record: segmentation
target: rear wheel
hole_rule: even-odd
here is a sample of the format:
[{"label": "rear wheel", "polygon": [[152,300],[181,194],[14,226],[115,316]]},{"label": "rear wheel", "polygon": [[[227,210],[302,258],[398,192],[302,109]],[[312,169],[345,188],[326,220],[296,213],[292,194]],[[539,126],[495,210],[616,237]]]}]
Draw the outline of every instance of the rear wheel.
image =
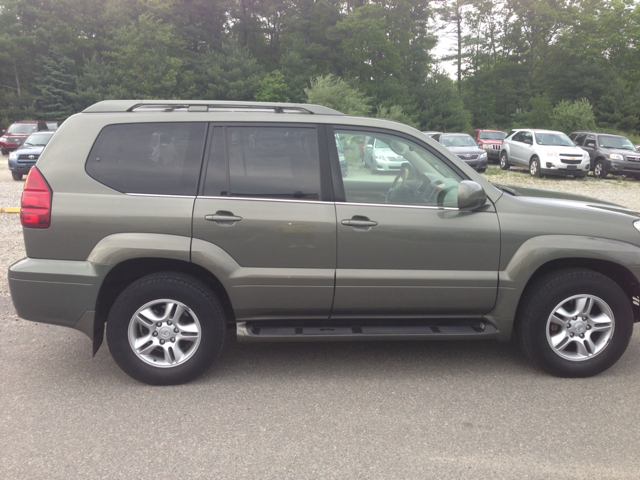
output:
[{"label": "rear wheel", "polygon": [[508,157],[506,151],[502,151],[500,154],[500,168],[503,170],[508,170],[510,166],[509,164]]},{"label": "rear wheel", "polygon": [[5,156],[8,155],[9,151],[5,149],[1,149],[2,156],[3,155]]},{"label": "rear wheel", "polygon": [[16,172],[13,171],[11,172],[13,179],[17,181],[22,180],[23,176],[23,174]]},{"label": "rear wheel", "polygon": [[109,313],[107,324],[107,339],[110,352],[123,371],[135,379],[151,385],[172,385],[189,382],[206,371],[221,352],[225,337],[226,325],[222,306],[219,300],[207,286],[195,277],[174,272],[163,272],[146,276],[129,285],[117,298]]},{"label": "rear wheel", "polygon": [[604,178],[607,176],[608,172],[606,171],[606,167],[605,163],[601,160],[599,160],[595,163],[593,173],[594,171],[594,176],[598,178]]},{"label": "rear wheel", "polygon": [[622,355],[627,347],[633,331],[633,314],[631,305],[624,292],[613,280],[599,273],[584,269],[567,269],[550,273],[537,281],[529,290],[525,297],[516,326],[516,334],[523,350],[531,360],[548,373],[562,377],[586,377],[596,375],[611,367]]}]

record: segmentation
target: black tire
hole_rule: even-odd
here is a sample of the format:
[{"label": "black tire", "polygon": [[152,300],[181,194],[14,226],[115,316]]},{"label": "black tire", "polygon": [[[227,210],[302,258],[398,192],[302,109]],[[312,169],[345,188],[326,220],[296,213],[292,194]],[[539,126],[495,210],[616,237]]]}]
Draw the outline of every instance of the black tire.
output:
[{"label": "black tire", "polygon": [[487,169],[487,167],[483,167],[483,168],[477,170],[478,173],[484,173]]},{"label": "black tire", "polygon": [[607,169],[606,171],[606,166],[603,160],[597,160],[593,167],[594,176],[598,178],[606,178],[608,174]]},{"label": "black tire", "polygon": [[8,155],[9,151],[5,149],[1,149],[1,152],[3,156],[4,156]]},{"label": "black tire", "polygon": [[11,173],[13,178],[13,180],[19,181],[22,180],[23,176],[23,174],[16,172],[12,171]]},{"label": "black tire", "polygon": [[[622,288],[609,278],[597,272],[585,269],[563,269],[545,275],[529,288],[523,299],[516,324],[515,332],[521,347],[527,356],[537,365],[550,374],[561,377],[587,377],[597,375],[612,366],[622,355],[628,346],[633,330],[633,313],[631,304]],[[571,308],[579,308],[571,297],[590,298],[594,306],[589,308],[589,312],[572,317],[565,316],[569,321],[570,328],[566,328],[551,320],[553,314],[558,312],[562,306],[567,314]],[[593,325],[601,326],[606,324],[592,321],[591,312],[601,322],[606,309],[600,305],[605,305],[610,311],[612,328],[608,331],[603,331]],[[581,349],[588,354],[581,357],[579,345],[591,342],[592,347]],[[551,346],[551,341],[558,341],[559,353]],[[550,339],[554,332],[561,341]],[[562,314],[555,314],[554,319],[563,318]]]},{"label": "black tire", "polygon": [[[175,272],[161,272],[146,276],[132,283],[118,296],[109,313],[107,324],[107,340],[109,349],[114,359],[124,372],[138,381],[153,385],[174,385],[189,382],[204,373],[219,355],[225,342],[226,322],[221,302],[207,286],[195,277]],[[182,304],[188,308],[181,315],[174,309],[174,322],[155,322],[162,319],[157,315],[172,315],[167,308],[148,312],[164,302],[168,305]],[[141,342],[147,337],[150,342],[142,344],[138,350],[144,351],[153,348],[148,354],[136,353],[130,342],[131,335],[140,337]],[[142,322],[133,319],[150,320],[150,328],[141,327]],[[196,337],[186,336],[192,330],[199,330]],[[176,364],[166,365],[167,354]],[[185,356],[178,362],[176,352]],[[177,330],[174,338],[170,336]],[[159,362],[157,366],[151,362]]]},{"label": "black tire", "polygon": [[508,159],[508,157],[506,151],[502,151],[500,154],[500,158],[499,163],[501,169],[504,170],[509,170],[510,166]]},{"label": "black tire", "polygon": [[532,157],[529,163],[529,172],[532,177],[540,178],[542,176],[540,170],[540,162],[538,156],[533,156],[535,157]]}]

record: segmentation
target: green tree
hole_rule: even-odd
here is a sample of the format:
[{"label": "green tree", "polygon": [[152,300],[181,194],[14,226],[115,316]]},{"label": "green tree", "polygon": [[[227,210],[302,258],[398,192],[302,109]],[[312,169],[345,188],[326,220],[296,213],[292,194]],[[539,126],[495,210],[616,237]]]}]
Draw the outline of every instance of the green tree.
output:
[{"label": "green tree", "polygon": [[259,87],[256,92],[255,99],[259,101],[270,102],[289,102],[288,90],[289,90],[283,75],[278,69],[266,75],[261,82]]},{"label": "green tree", "polygon": [[305,90],[307,98],[307,103],[321,105],[338,110],[348,115],[361,116],[367,116],[371,111],[369,100],[365,95],[340,78],[331,74],[311,79],[311,86]]},{"label": "green tree", "polygon": [[398,122],[417,128],[419,127],[418,123],[410,116],[405,113],[402,108],[398,105],[393,105],[390,107],[379,106],[376,114],[376,118],[386,119]]},{"label": "green tree", "polygon": [[73,113],[73,107],[71,99],[76,87],[76,77],[73,73],[74,61],[61,54],[57,47],[51,46],[47,55],[42,57],[38,63],[41,74],[35,78],[38,83],[34,86],[40,93],[38,97],[38,107],[42,111],[44,118],[62,122]]},{"label": "green tree", "polygon": [[594,114],[591,105],[587,99],[582,99],[577,101],[563,101],[554,107],[551,117],[553,128],[564,132],[568,134],[576,130],[594,130],[596,127]]},{"label": "green tree", "polygon": [[437,69],[427,79],[425,83],[419,90],[417,95],[418,99],[417,117],[421,130],[427,130],[449,132],[467,132],[471,130],[471,115],[465,107],[454,83],[448,76]]}]

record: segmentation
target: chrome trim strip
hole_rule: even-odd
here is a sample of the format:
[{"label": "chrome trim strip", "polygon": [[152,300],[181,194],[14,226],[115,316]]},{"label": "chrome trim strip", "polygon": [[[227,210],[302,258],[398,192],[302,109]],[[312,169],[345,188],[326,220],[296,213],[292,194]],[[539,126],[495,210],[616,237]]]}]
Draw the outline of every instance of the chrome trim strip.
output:
[{"label": "chrome trim strip", "polygon": [[396,207],[401,208],[406,208],[438,210],[458,211],[459,207],[447,207],[431,206],[411,205],[376,203],[364,203],[342,202],[315,201],[307,200],[283,199],[278,199],[255,197],[244,197],[222,196],[198,196],[197,199],[207,199],[256,201],[279,202],[297,203],[320,204],[326,205],[327,204],[341,205],[358,206]]},{"label": "chrome trim strip", "polygon": [[198,199],[228,200],[260,201],[275,202],[301,203],[314,204],[332,205],[335,203],[333,202],[314,200],[307,200],[285,199],[262,198],[260,197],[244,197],[222,196],[197,196]]},{"label": "chrome trim strip", "polygon": [[182,198],[193,199],[197,198],[195,196],[181,195],[156,194],[138,193],[125,193],[126,195],[133,196],[157,197],[176,198]]}]

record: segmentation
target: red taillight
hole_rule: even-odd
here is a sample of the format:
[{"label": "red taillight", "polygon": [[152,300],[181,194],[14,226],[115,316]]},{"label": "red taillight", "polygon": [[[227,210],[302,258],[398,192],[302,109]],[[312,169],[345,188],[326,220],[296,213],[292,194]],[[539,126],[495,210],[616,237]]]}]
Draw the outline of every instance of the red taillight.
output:
[{"label": "red taillight", "polygon": [[21,199],[21,211],[20,216],[22,226],[26,228],[49,228],[51,220],[51,204],[52,192],[47,182],[37,168],[33,166],[29,173],[25,183]]}]

